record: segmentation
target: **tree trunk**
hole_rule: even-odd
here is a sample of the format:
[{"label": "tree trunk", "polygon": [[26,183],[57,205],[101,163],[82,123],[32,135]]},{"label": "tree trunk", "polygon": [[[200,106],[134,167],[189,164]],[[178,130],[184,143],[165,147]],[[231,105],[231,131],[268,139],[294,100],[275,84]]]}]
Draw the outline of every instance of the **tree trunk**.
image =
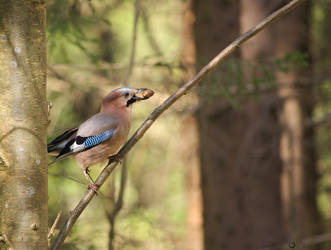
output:
[{"label": "tree trunk", "polygon": [[[288,72],[278,72],[277,78],[281,85],[279,93],[282,99],[282,107],[279,116],[281,124],[281,138],[280,151],[283,164],[283,168],[281,180],[282,194],[282,199],[285,224],[289,240],[295,240],[314,235],[319,232],[320,228],[318,216],[316,197],[316,185],[317,181],[316,166],[316,159],[314,141],[314,128],[306,122],[312,120],[312,113],[314,105],[313,85],[307,82],[311,76],[311,67],[307,69],[291,70]],[[309,30],[310,1],[309,1],[289,15],[284,17],[280,22],[275,25],[274,29],[275,56],[280,58],[294,52],[304,54],[309,54],[309,43],[310,39]]]},{"label": "tree trunk", "polygon": [[47,249],[47,164],[46,141],[47,115],[46,88],[46,46],[45,15],[46,5],[44,0],[25,1],[21,0],[0,0],[0,85],[1,89],[0,94],[0,149],[1,219],[1,233],[7,240],[7,246],[16,249]]},{"label": "tree trunk", "polygon": [[[220,74],[215,73],[209,85],[205,86],[200,98],[201,107],[198,114],[200,137],[204,230],[205,248],[209,250],[230,249],[255,249],[275,243],[282,242],[283,234],[281,220],[280,187],[280,175],[281,165],[279,155],[279,130],[276,111],[277,98],[275,94],[262,95],[258,101],[239,99],[240,108],[235,108],[226,102],[220,93],[225,82],[221,80],[225,78],[232,80],[226,76],[232,73],[225,71]],[[199,62],[214,55],[227,44],[238,36],[240,28],[239,21],[239,1],[209,1],[195,0],[197,57]],[[237,64],[227,60],[228,67],[225,62],[220,66],[225,69]],[[269,34],[261,34],[259,39]],[[248,10],[242,8],[243,14]],[[253,52],[251,58],[256,57]],[[240,21],[243,25],[243,16]]]},{"label": "tree trunk", "polygon": [[[185,175],[187,191],[187,233],[184,246],[180,249],[203,250],[202,212],[202,197],[200,181],[199,155],[198,148],[199,145],[198,140],[199,135],[196,117],[190,113],[183,119],[181,128],[183,137],[185,141],[185,146],[183,150],[183,154],[185,163]],[[181,30],[182,41],[181,58],[186,71],[184,77],[184,81],[186,82],[192,79],[196,73],[196,51],[194,37],[194,14],[192,8],[192,0],[186,0],[183,7],[182,20],[182,32]],[[197,97],[194,93],[190,99],[190,106],[193,107],[197,105]]]}]

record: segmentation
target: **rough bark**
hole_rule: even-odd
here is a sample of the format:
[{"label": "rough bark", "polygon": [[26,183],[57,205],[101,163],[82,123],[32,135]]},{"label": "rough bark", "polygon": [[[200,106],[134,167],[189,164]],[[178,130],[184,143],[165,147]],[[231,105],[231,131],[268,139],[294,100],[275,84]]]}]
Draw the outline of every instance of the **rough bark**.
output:
[{"label": "rough bark", "polygon": [[[201,107],[198,113],[200,138],[202,184],[203,200],[205,249],[254,249],[282,241],[280,196],[280,167],[277,118],[275,107],[277,99],[274,95],[262,96],[258,102],[245,100],[238,100],[241,106],[237,109],[233,107],[219,94],[215,97],[201,96]],[[221,47],[246,29],[243,25],[243,18],[239,24],[239,1],[203,1],[195,0],[197,57],[201,60],[214,54]],[[230,74],[222,71],[222,75],[213,78],[213,85],[221,85],[225,74]],[[260,38],[253,38],[251,44],[259,40],[263,40],[266,34],[258,35]],[[213,93],[221,91],[221,87],[213,90]],[[256,53],[252,52],[251,58],[255,57]],[[251,21],[250,22],[256,23],[262,19]],[[245,12],[247,10],[241,7],[241,11]],[[249,4],[253,1],[245,1]],[[267,12],[261,15],[266,16]]]},{"label": "rough bark", "polygon": [[[281,138],[280,151],[283,164],[283,168],[281,180],[282,194],[282,200],[285,224],[289,240],[295,240],[310,236],[318,233],[320,229],[317,207],[316,196],[316,185],[317,181],[316,166],[316,159],[314,143],[314,127],[309,125],[306,121],[311,120],[314,105],[313,84],[300,85],[300,79],[308,80],[311,76],[311,67],[297,70],[292,69],[288,72],[278,72],[277,77],[278,81],[283,84],[279,90],[279,94],[283,100],[279,116],[281,124]],[[309,54],[309,40],[310,42],[309,30],[310,0],[301,6],[293,13],[281,20],[274,26],[275,36],[275,57],[283,57],[289,53],[297,52]]]},{"label": "rough bark", "polygon": [[47,164],[46,141],[47,115],[46,88],[46,63],[45,0],[26,1],[20,0],[0,0],[0,90],[0,155],[1,169],[0,174],[1,196],[1,234],[6,236],[8,240],[7,244],[14,249],[47,249]]}]

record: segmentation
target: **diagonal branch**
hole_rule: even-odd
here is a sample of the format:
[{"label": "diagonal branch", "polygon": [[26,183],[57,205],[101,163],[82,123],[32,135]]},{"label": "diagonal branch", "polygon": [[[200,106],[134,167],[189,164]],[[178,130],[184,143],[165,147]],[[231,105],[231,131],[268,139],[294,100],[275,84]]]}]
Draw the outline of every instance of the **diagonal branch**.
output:
[{"label": "diagonal branch", "polygon": [[[169,107],[196,85],[212,70],[222,61],[240,47],[239,46],[269,25],[292,10],[305,1],[306,0],[292,0],[291,2],[274,12],[248,31],[236,39],[225,48],[204,67],[199,72],[193,79],[182,86],[173,94],[166,99],[161,105],[156,108],[138,129],[125,145],[121,148],[117,155],[119,158],[123,158],[141,138],[158,117],[164,113]],[[61,229],[59,234],[50,249],[55,250],[59,249],[71,229],[81,214],[96,194],[93,190],[88,190],[76,207],[71,213],[68,219]],[[119,162],[112,160],[110,160],[106,167],[102,170],[95,183],[96,185],[101,186],[117,166]]]}]

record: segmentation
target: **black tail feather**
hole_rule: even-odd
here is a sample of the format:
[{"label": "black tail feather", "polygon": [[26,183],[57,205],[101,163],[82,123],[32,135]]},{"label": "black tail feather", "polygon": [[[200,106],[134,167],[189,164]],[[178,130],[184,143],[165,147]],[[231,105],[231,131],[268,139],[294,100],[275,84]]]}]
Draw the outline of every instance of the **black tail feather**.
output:
[{"label": "black tail feather", "polygon": [[[47,148],[48,152],[59,151],[61,151],[64,147],[65,149],[66,142],[67,142],[74,137],[78,129],[79,128],[73,128],[66,131],[62,134],[57,137],[47,145]],[[64,145],[59,145],[62,144]]]}]

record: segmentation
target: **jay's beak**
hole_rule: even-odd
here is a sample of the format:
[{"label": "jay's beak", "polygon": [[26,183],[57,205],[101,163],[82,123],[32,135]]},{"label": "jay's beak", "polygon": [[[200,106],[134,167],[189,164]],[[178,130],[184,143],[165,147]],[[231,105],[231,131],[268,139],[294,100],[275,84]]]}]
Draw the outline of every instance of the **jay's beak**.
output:
[{"label": "jay's beak", "polygon": [[137,91],[133,97],[129,100],[128,99],[127,106],[128,106],[132,104],[137,101],[149,99],[150,97],[154,95],[154,91],[146,88],[139,88],[141,89],[137,89]]}]

